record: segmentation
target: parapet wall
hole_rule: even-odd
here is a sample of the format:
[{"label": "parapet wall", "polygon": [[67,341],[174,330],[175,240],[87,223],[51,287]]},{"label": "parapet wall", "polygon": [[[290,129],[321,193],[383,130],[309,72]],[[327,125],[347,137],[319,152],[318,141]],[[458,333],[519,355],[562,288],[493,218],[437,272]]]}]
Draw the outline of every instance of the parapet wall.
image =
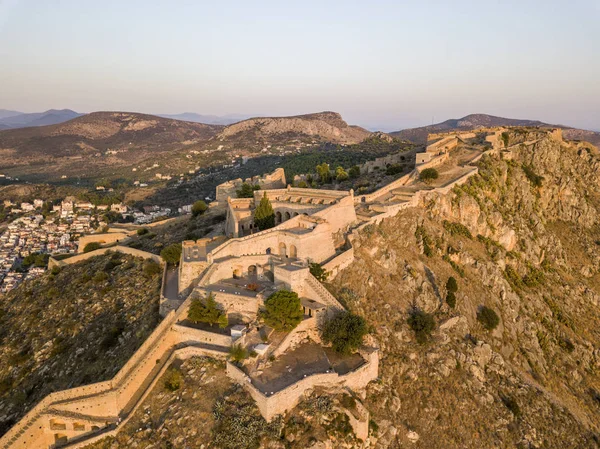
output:
[{"label": "parapet wall", "polygon": [[219,205],[227,203],[227,198],[229,197],[236,198],[236,192],[241,186],[244,183],[255,185],[260,185],[261,190],[282,188],[286,186],[285,172],[283,168],[279,168],[269,174],[266,174],[261,177],[257,176],[243,180],[240,178],[226,182],[216,187],[216,200],[219,204]]},{"label": "parapet wall", "polygon": [[304,394],[317,387],[345,386],[358,390],[366,387],[368,383],[378,377],[378,350],[371,350],[364,364],[355,370],[343,375],[334,372],[314,374],[299,380],[293,384],[273,394],[268,396],[259,391],[251,382],[250,378],[239,368],[227,361],[227,374],[231,379],[244,387],[256,402],[261,414],[267,421],[271,421],[275,416],[282,414],[292,409],[297,405]]},{"label": "parapet wall", "polygon": [[129,240],[129,234],[121,232],[108,232],[110,233],[96,234],[92,234],[83,236],[79,239],[78,244],[78,253],[82,253],[86,245],[90,243],[95,242],[102,244],[109,244],[117,242],[121,242]]},{"label": "parapet wall", "polygon": [[341,253],[326,263],[322,266],[325,271],[329,273],[329,280],[334,279],[338,273],[351,264],[354,260],[354,250],[351,246],[351,248]]},{"label": "parapet wall", "polygon": [[55,259],[51,257],[49,260],[49,268],[56,266],[64,266],[77,263],[89,259],[93,257],[102,255],[108,252],[118,252],[146,259],[150,259],[161,265],[163,262],[160,256],[151,253],[128,247],[122,246],[115,246],[108,248],[103,248],[86,253],[80,254],[61,260]]}]

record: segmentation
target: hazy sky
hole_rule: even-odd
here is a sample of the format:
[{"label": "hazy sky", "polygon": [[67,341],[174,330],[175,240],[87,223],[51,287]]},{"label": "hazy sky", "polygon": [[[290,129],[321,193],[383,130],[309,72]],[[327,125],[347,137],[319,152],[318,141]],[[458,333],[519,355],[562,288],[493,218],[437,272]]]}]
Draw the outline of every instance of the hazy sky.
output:
[{"label": "hazy sky", "polygon": [[600,0],[394,1],[362,0],[247,1],[67,0],[0,0],[0,108],[31,112],[54,108],[70,108],[78,111],[121,110],[155,113],[197,112],[204,114],[244,113],[266,115],[287,115],[328,110],[340,112],[348,122],[388,130],[421,125],[478,112],[521,118],[530,118],[600,130]]}]

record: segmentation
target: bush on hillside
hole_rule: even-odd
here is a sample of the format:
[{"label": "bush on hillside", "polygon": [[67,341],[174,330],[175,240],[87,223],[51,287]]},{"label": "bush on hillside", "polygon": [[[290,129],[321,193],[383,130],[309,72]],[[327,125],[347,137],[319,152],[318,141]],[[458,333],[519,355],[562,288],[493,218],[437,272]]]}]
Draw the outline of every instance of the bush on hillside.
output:
[{"label": "bush on hillside", "polygon": [[83,251],[85,253],[87,253],[101,248],[101,244],[98,242],[91,242],[87,244],[86,244]]},{"label": "bush on hillside", "polygon": [[435,321],[433,315],[416,308],[411,311],[407,321],[412,330],[414,331],[416,339],[419,344],[424,344],[430,339],[431,333],[435,327]]},{"label": "bush on hillside", "polygon": [[427,183],[431,183],[434,180],[438,179],[439,175],[438,171],[434,168],[427,168],[420,172],[419,179],[423,182]]},{"label": "bush on hillside", "polygon": [[173,367],[170,367],[165,376],[164,385],[166,390],[173,392],[179,390],[183,383],[183,377],[180,370]]},{"label": "bush on hillside", "polygon": [[498,325],[500,321],[500,319],[496,312],[492,309],[486,306],[482,306],[477,314],[477,319],[487,330],[491,330],[495,329]]},{"label": "bush on hillside", "polygon": [[247,358],[249,354],[248,353],[247,349],[240,344],[235,344],[230,347],[229,351],[229,355],[230,357],[233,361],[238,363],[242,361]]},{"label": "bush on hillside", "polygon": [[332,319],[326,322],[322,332],[322,338],[325,343],[331,343],[334,350],[341,354],[350,354],[355,352],[362,344],[363,338],[368,332],[368,327],[366,321],[363,317],[347,312],[342,312]]},{"label": "bush on hillside", "polygon": [[166,263],[174,265],[179,263],[181,256],[182,250],[182,246],[180,243],[176,243],[170,245],[166,247],[161,251],[160,255]]},{"label": "bush on hillside", "polygon": [[446,284],[447,295],[446,298],[446,302],[451,308],[455,308],[456,304],[456,293],[458,290],[458,285],[456,279],[453,277],[449,277]]},{"label": "bush on hillside", "polygon": [[143,270],[144,274],[148,277],[152,277],[161,273],[161,269],[160,264],[159,264],[154,261],[150,259],[146,259],[148,260],[145,260],[143,266]]},{"label": "bush on hillside", "polygon": [[193,216],[195,217],[201,215],[208,209],[208,205],[202,200],[199,200],[194,203],[191,210]]},{"label": "bush on hillside", "polygon": [[293,329],[302,321],[303,315],[300,300],[297,293],[284,290],[279,290],[268,297],[265,301],[265,308],[261,315],[262,318],[267,325],[279,331],[289,331]]},{"label": "bush on hillside", "polygon": [[137,235],[140,236],[147,234],[149,232],[147,228],[141,228],[137,230]]}]

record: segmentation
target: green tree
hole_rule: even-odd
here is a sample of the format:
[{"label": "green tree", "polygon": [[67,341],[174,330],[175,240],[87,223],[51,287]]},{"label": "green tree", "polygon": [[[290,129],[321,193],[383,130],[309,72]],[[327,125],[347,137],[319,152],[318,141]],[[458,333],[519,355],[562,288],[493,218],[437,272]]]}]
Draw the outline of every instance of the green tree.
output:
[{"label": "green tree", "polygon": [[446,298],[446,302],[451,308],[455,308],[456,304],[456,295],[455,295],[458,290],[458,285],[456,279],[453,277],[449,277],[446,284],[447,295]]},{"label": "green tree", "polygon": [[144,261],[143,267],[143,271],[146,276],[150,278],[161,273],[161,268],[160,264],[156,263],[154,260],[149,259]]},{"label": "green tree", "polygon": [[87,244],[86,244],[83,251],[85,253],[87,253],[101,248],[101,244],[98,242],[91,242]]},{"label": "green tree", "polygon": [[420,172],[420,174],[419,179],[424,182],[428,184],[432,182],[433,180],[438,179],[439,175],[438,171],[434,168],[427,168]]},{"label": "green tree", "polygon": [[368,332],[368,327],[364,318],[358,315],[353,314],[349,312],[342,312],[332,319],[326,322],[322,332],[322,338],[325,343],[331,343],[334,350],[341,354],[350,354],[356,351],[361,345],[364,337]]},{"label": "green tree", "polygon": [[330,274],[324,269],[323,269],[321,265],[317,263],[310,263],[309,266],[309,270],[312,275],[318,280],[321,282],[325,282]]},{"label": "green tree", "polygon": [[202,200],[197,200],[192,206],[192,215],[195,217],[203,214],[208,208],[207,204]]},{"label": "green tree", "polygon": [[227,316],[218,306],[212,293],[209,293],[207,297],[203,299],[197,298],[193,299],[188,312],[188,319],[194,323],[205,322],[212,326],[217,324],[222,328],[227,327],[228,323]]},{"label": "green tree", "polygon": [[331,174],[329,164],[325,163],[316,166],[316,170],[320,180],[322,183],[326,183],[330,181],[331,179]]},{"label": "green tree", "polygon": [[160,255],[166,263],[174,265],[179,263],[181,256],[182,250],[182,246],[179,242],[175,244],[172,244],[166,247],[161,251]]},{"label": "green tree", "polygon": [[279,290],[269,296],[265,301],[265,308],[261,315],[266,324],[278,331],[289,331],[296,327],[302,321],[303,315],[300,300],[297,293],[291,291]]},{"label": "green tree", "polygon": [[259,190],[261,189],[260,185],[257,184],[253,185],[247,183],[243,183],[240,188],[241,189],[236,190],[236,194],[238,198],[253,198],[254,196],[254,191]]},{"label": "green tree", "polygon": [[229,355],[234,362],[240,362],[248,357],[248,351],[240,344],[235,344],[230,347],[229,351]]},{"label": "green tree", "polygon": [[500,321],[500,319],[496,312],[492,309],[486,306],[482,306],[477,313],[477,319],[487,330],[491,330],[495,329],[498,325]]},{"label": "green tree", "polygon": [[410,313],[409,317],[407,321],[409,325],[414,332],[418,343],[423,344],[429,340],[431,333],[435,327],[435,321],[432,315],[421,310],[414,308]]},{"label": "green tree", "polygon": [[354,166],[350,168],[348,173],[350,178],[353,179],[357,178],[360,176],[361,172],[360,173],[360,168],[358,165],[354,165]]},{"label": "green tree", "polygon": [[345,171],[343,167],[339,166],[338,166],[335,173],[336,175],[336,179],[339,183],[340,182],[348,180],[349,176],[347,172]]},{"label": "green tree", "polygon": [[258,206],[254,212],[254,222],[258,227],[261,231],[267,229],[271,228],[275,226],[275,214],[272,205],[265,192]]}]

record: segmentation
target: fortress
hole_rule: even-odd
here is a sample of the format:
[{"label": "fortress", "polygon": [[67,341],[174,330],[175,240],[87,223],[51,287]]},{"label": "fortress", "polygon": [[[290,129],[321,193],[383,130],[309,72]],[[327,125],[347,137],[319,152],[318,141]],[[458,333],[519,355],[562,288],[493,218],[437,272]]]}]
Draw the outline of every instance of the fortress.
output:
[{"label": "fortress", "polygon": [[[503,135],[505,128],[434,136],[424,152],[417,154],[415,170],[370,194],[355,197],[353,191],[309,189],[286,187],[283,169],[251,181],[262,186],[251,198],[233,198],[233,191],[242,184],[240,179],[217,186],[217,200],[227,211],[225,235],[183,243],[180,264],[175,276],[170,277],[165,266],[160,302],[162,321],[146,341],[112,380],[49,394],[0,439],[0,449],[21,449],[62,447],[77,448],[117,433],[139,407],[173,360],[199,356],[226,358],[232,344],[240,344],[257,352],[257,359],[242,366],[227,362],[226,375],[249,391],[264,418],[269,420],[294,408],[304,395],[316,387],[346,390],[357,396],[378,376],[379,350],[371,339],[361,348],[349,367],[342,368],[329,360],[324,349],[317,364],[308,371],[278,370],[289,355],[301,360],[303,351],[321,347],[319,329],[325,321],[345,308],[310,272],[309,263],[318,263],[333,276],[354,261],[353,238],[361,229],[396,214],[405,208],[419,206],[424,196],[433,193],[447,193],[455,185],[465,182],[478,171],[473,164],[486,153],[509,156],[511,149]],[[292,290],[300,296],[304,317],[300,324],[289,333],[277,334],[260,325],[257,316],[267,296],[280,289]],[[192,302],[210,294],[227,317],[229,324],[227,331],[215,331],[189,322],[187,315]],[[275,211],[275,227],[260,232],[253,218],[254,209],[265,194]],[[79,255],[59,262],[51,258],[51,264],[68,264],[112,250],[155,259],[156,255],[119,246]],[[437,166],[443,174],[437,186],[424,185],[418,181],[420,171]],[[360,420],[352,416],[351,423],[358,437],[364,439],[368,436],[369,411],[363,410]],[[461,164],[452,163],[451,151],[466,147],[475,139],[487,145],[484,152],[466,148]],[[562,138],[555,130],[537,132],[554,138]],[[176,297],[165,295],[168,287],[175,287]],[[514,145],[533,144],[525,140]]]}]

